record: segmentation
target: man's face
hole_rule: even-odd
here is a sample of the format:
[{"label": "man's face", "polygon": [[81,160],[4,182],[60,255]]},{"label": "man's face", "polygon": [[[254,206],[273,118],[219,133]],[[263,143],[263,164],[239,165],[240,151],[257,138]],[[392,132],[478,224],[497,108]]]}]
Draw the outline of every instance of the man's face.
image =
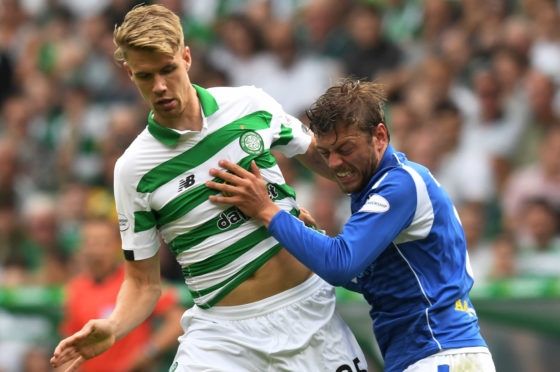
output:
[{"label": "man's face", "polygon": [[173,56],[151,51],[133,50],[127,50],[127,60],[124,65],[130,77],[137,87],[142,96],[154,112],[154,119],[163,126],[174,127],[176,121],[184,114],[188,101],[188,90],[190,86],[190,81],[187,73],[190,67],[191,60],[189,48],[178,50]]},{"label": "man's face", "polygon": [[351,125],[347,127],[339,125],[331,132],[325,135],[317,136],[317,147],[319,152],[324,158],[333,172],[342,190],[347,193],[356,193],[362,190],[367,184],[375,172],[387,144],[387,134],[385,126],[381,124],[376,127],[373,136],[358,129],[356,125]]},{"label": "man's face", "polygon": [[108,276],[119,262],[120,240],[117,229],[109,223],[104,221],[91,221],[85,223],[82,230],[82,239],[81,250],[85,265],[90,274],[97,280],[102,280]]}]

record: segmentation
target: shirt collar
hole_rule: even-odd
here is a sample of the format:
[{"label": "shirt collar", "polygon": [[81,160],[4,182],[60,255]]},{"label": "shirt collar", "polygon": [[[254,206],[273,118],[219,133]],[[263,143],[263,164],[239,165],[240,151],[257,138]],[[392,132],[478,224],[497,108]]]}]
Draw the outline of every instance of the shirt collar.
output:
[{"label": "shirt collar", "polygon": [[[148,130],[152,136],[167,146],[174,146],[181,137],[181,133],[176,130],[162,126],[153,119],[153,110],[151,110],[148,117]],[[219,108],[218,104],[212,94],[205,89],[197,85],[193,84],[198,96],[204,117],[212,116]]]}]

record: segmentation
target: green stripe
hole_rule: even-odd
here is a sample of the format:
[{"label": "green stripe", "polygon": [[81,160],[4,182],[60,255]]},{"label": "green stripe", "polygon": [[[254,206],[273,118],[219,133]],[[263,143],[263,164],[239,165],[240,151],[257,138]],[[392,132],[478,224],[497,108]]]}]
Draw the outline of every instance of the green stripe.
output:
[{"label": "green stripe", "polygon": [[[230,224],[230,226],[221,229],[218,225],[219,220],[224,220],[224,215],[227,216],[234,212],[242,213],[234,206],[223,211],[217,216],[198,227],[186,233],[179,235],[168,244],[175,256],[199,244],[208,237],[221,233],[229,231],[242,225],[246,220],[242,217],[246,215],[240,215],[241,219]],[[275,187],[277,195],[272,199],[275,201],[290,197],[295,198],[295,192],[287,184],[269,184],[269,187]],[[233,215],[232,217],[236,218],[237,216]]]},{"label": "green stripe", "polygon": [[256,259],[247,264],[243,269],[234,276],[217,285],[207,289],[192,294],[193,298],[197,298],[222,286],[224,287],[211,300],[204,304],[198,305],[202,308],[206,309],[211,308],[251,275],[279,251],[283,248],[280,244],[276,244]]},{"label": "green stripe", "polygon": [[292,129],[289,127],[282,125],[281,126],[280,138],[272,143],[270,147],[286,145],[293,139]]},{"label": "green stripe", "polygon": [[257,244],[271,236],[265,226],[261,226],[261,227],[230,245],[225,249],[203,261],[195,263],[183,269],[183,273],[192,276],[197,276],[206,274],[219,269],[227,265],[251,249]]},{"label": "green stripe", "polygon": [[257,111],[230,123],[221,128],[217,131],[207,136],[190,149],[179,155],[155,167],[145,174],[140,181],[137,187],[138,192],[146,193],[153,192],[159,187],[205,162],[215,154],[217,149],[223,148],[238,138],[248,130],[258,130],[270,127],[271,114],[265,111]]},{"label": "green stripe", "polygon": [[211,115],[217,111],[219,107],[214,97],[205,89],[195,84],[192,84],[196,91],[200,101],[204,115],[207,117]]},{"label": "green stripe", "polygon": [[148,130],[152,136],[167,146],[174,146],[180,138],[180,134],[178,132],[166,127],[159,125],[153,118],[154,113],[152,109],[148,116],[148,127],[147,125]]},{"label": "green stripe", "polygon": [[[181,134],[170,128],[164,127],[153,120],[153,109],[148,116],[148,130],[152,135],[155,138],[167,146],[173,146],[179,141]],[[219,107],[214,97],[205,89],[193,84],[199,98],[204,115],[207,117],[218,111]]]},{"label": "green stripe", "polygon": [[226,232],[238,227],[246,221],[242,219],[235,223],[231,223],[229,227],[221,229],[218,226],[218,221],[223,218],[223,215],[227,216],[228,215],[235,211],[239,212],[238,207],[233,206],[224,211],[218,216],[206,222],[202,225],[184,234],[179,235],[169,243],[169,247],[176,256],[182,252],[187,250],[194,246],[198,245],[208,237],[215,235],[219,233]]},{"label": "green stripe", "polygon": [[[168,203],[162,208],[156,212],[157,222],[158,226],[162,226],[180,218],[202,203],[208,200],[208,196],[219,193],[219,191],[207,188],[204,184],[202,184],[177,197]],[[255,155],[250,155],[240,160],[238,164],[245,169],[249,169],[250,162],[254,159],[259,167],[266,168],[273,166],[276,162],[269,150],[255,158]],[[213,182],[223,182],[223,180],[214,177]]]},{"label": "green stripe", "polygon": [[145,231],[150,229],[156,226],[156,218],[152,211],[135,211],[134,214],[134,233]]}]

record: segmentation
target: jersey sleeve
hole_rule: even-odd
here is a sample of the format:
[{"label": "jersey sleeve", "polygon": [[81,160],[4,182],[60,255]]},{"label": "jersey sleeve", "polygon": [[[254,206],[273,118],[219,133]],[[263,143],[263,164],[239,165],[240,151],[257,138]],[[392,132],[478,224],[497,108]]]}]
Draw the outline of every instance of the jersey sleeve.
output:
[{"label": "jersey sleeve", "polygon": [[361,208],[353,214],[345,225],[341,234],[333,238],[321,234],[307,227],[298,219],[283,211],[277,213],[271,221],[268,228],[270,233],[291,253],[305,265],[328,282],[334,285],[344,285],[364,271],[391,243],[411,222],[415,213],[417,200],[414,182],[409,175],[404,172],[396,171],[390,176],[385,178],[377,188],[371,191],[367,199]]},{"label": "jersey sleeve", "polygon": [[160,242],[156,227],[155,217],[149,205],[149,195],[145,193],[141,193],[136,190],[137,181],[134,175],[134,167],[129,164],[126,159],[121,157],[117,162],[115,166],[114,177],[114,192],[117,212],[118,214],[122,246],[125,258],[130,261],[146,259],[154,256],[159,250]]},{"label": "jersey sleeve", "polygon": [[272,134],[271,149],[280,151],[288,157],[292,157],[296,155],[304,154],[311,143],[311,134],[308,128],[300,120],[285,112],[279,103],[261,89],[255,88],[258,92],[260,103],[273,115],[270,123]]}]

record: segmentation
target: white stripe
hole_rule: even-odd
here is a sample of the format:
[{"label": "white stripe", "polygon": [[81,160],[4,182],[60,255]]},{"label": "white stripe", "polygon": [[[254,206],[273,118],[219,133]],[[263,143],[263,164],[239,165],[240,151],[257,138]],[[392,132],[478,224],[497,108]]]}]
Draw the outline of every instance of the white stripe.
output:
[{"label": "white stripe", "polygon": [[428,236],[433,225],[434,217],[433,209],[426,185],[421,176],[411,167],[403,165],[403,169],[407,171],[411,176],[415,184],[416,188],[417,201],[416,210],[411,224],[405,229],[394,239],[394,243],[399,244],[406,242],[422,239]]},{"label": "white stripe", "polygon": [[[185,215],[169,224],[162,226],[160,229],[161,234],[166,242],[170,242],[178,236],[187,233],[193,229],[205,223],[223,212],[223,210],[216,208],[218,204],[208,201],[207,201],[194,208]],[[290,197],[288,198],[280,199],[275,202],[279,207],[289,212],[292,209],[297,207],[295,200]],[[237,236],[240,230],[235,229],[234,232],[230,232],[233,236]],[[196,220],[191,217],[193,216],[197,216]]]},{"label": "white stripe", "polygon": [[[425,292],[423,287],[418,276],[415,271],[412,267],[409,262],[401,251],[396,244],[393,243],[393,245],[399,254],[407,264],[410,270],[413,274],[414,275],[424,297],[430,306],[432,306],[432,304]],[[428,310],[429,312],[429,308],[428,308],[425,309],[426,319],[427,325],[430,331],[433,340],[437,343],[438,347],[441,351],[442,348],[441,345],[438,340],[434,337],[433,331],[430,325]]]}]

